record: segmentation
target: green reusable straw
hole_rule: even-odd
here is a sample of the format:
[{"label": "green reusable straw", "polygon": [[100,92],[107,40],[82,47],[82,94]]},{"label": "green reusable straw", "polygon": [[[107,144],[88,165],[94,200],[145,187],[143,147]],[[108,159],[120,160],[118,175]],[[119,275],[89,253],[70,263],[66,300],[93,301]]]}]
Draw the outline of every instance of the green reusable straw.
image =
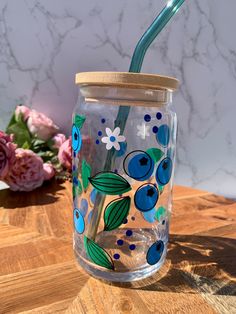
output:
[{"label": "green reusable straw", "polygon": [[[140,72],[145,54],[148,48],[153,41],[165,26],[171,18],[178,10],[185,0],[169,0],[166,5],[160,13],[146,31],[141,38],[138,43],[133,54],[129,70],[129,72],[133,72],[138,73]],[[101,193],[98,193],[96,199],[94,208],[98,207],[98,214],[94,222],[92,216],[91,223],[91,227],[88,232],[88,237],[94,240],[96,236],[97,231],[99,222],[101,217],[103,205],[105,198]],[[120,106],[118,112],[115,122],[115,127],[120,127],[120,134],[123,134],[130,110],[130,106]],[[115,152],[114,148],[108,152],[104,168],[104,171],[108,171],[112,168],[114,164],[115,158],[114,159]]]}]

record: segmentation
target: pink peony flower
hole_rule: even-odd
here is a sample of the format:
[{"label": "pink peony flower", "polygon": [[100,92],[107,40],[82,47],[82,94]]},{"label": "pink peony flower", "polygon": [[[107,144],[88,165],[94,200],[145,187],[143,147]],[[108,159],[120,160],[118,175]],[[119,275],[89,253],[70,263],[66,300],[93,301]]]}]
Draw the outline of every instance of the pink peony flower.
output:
[{"label": "pink peony flower", "polygon": [[16,146],[13,142],[12,144],[12,137],[1,131],[0,132],[0,179],[4,179],[8,172],[10,167],[11,167],[15,160],[15,152]]},{"label": "pink peony flower", "polygon": [[44,180],[48,180],[52,179],[55,175],[55,170],[52,164],[50,163],[45,163],[43,164],[44,174]]},{"label": "pink peony flower", "polygon": [[23,119],[25,122],[28,118],[31,111],[31,109],[26,106],[22,105],[18,105],[15,110],[15,114],[17,118],[21,113],[23,115]]},{"label": "pink peony flower", "polygon": [[42,113],[35,111],[37,110],[32,110],[29,114],[28,120],[27,121],[27,125],[30,132],[37,137],[42,140],[46,141],[49,139],[58,132],[59,128],[54,124],[52,120]]},{"label": "pink peony flower", "polygon": [[64,166],[67,170],[71,171],[72,163],[72,152],[71,141],[71,137],[65,141],[60,147],[59,149],[58,156],[59,161],[63,167]]},{"label": "pink peony flower", "polygon": [[44,175],[43,160],[37,155],[33,151],[20,148],[15,150],[16,158],[14,163],[11,167],[7,175],[3,180],[9,185],[11,190],[16,191],[30,191],[42,185],[44,179]]},{"label": "pink peony flower", "polygon": [[62,144],[66,141],[66,136],[63,134],[59,133],[55,135],[52,139],[53,143],[54,141],[53,148],[58,149],[59,149]]}]

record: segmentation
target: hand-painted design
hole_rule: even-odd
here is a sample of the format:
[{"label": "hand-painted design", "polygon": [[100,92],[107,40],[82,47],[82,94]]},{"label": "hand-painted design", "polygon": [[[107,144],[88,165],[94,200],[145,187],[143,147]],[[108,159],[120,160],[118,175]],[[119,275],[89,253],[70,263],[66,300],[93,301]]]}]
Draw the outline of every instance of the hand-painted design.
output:
[{"label": "hand-painted design", "polygon": [[72,147],[74,152],[77,153],[79,152],[81,148],[82,142],[80,131],[76,126],[77,125],[73,124],[72,129]]},{"label": "hand-painted design", "polygon": [[138,181],[144,181],[148,179],[152,174],[154,169],[154,163],[152,159],[149,154],[143,151],[139,150],[135,150],[128,154],[125,158],[123,162],[123,167],[126,174],[132,178]]},{"label": "hand-painted design", "polygon": [[146,122],[150,122],[151,120],[151,116],[149,114],[145,114],[144,119]]},{"label": "hand-painted design", "polygon": [[79,179],[78,179],[74,177],[73,180],[73,188],[72,186],[73,198],[74,198],[79,195],[81,195],[83,190],[82,189],[82,185]]},{"label": "hand-painted design", "polygon": [[116,150],[120,150],[120,142],[124,142],[126,140],[125,137],[126,136],[120,135],[120,128],[118,127],[116,127],[113,132],[110,128],[106,128],[106,131],[107,137],[104,137],[100,140],[104,143],[106,143],[106,149],[109,150],[113,148],[113,146]]},{"label": "hand-painted design", "polygon": [[89,184],[89,180],[88,178],[90,177],[91,173],[91,167],[83,158],[82,163],[82,181],[84,190],[86,190]]},{"label": "hand-painted design", "polygon": [[153,126],[152,131],[155,135],[158,131],[158,127],[157,126]]},{"label": "hand-painted design", "polygon": [[98,139],[94,142],[98,145],[99,145],[100,141]]},{"label": "hand-painted design", "polygon": [[163,151],[157,148],[150,148],[146,151],[147,153],[150,157],[151,157],[154,162],[155,163],[159,161],[163,156],[164,155]]},{"label": "hand-painted design", "polygon": [[156,212],[156,208],[152,208],[151,210],[144,212],[142,212],[143,217],[146,221],[150,223],[154,223],[156,221],[155,216]]},{"label": "hand-painted design", "polygon": [[96,197],[97,191],[96,189],[93,189],[90,194],[90,200],[92,204],[95,204]]},{"label": "hand-painted design", "polygon": [[102,118],[101,121],[102,125],[103,124],[106,122],[105,118]]},{"label": "hand-painted design", "polygon": [[170,158],[168,157],[167,157],[163,159],[158,166],[157,170],[156,171],[156,180],[158,184],[162,185],[166,185],[170,180],[172,173],[172,162]]},{"label": "hand-painted design", "polygon": [[139,189],[135,192],[134,199],[135,207],[139,210],[143,212],[149,211],[150,210],[154,208],[157,202],[159,197],[159,193],[158,190],[154,184],[148,183],[149,184],[144,184],[138,188]]},{"label": "hand-painted design", "polygon": [[161,120],[162,116],[162,113],[161,112],[157,112],[156,117],[158,120]]},{"label": "hand-painted design", "polygon": [[88,209],[88,201],[86,199],[82,198],[80,204],[80,211],[84,218],[86,216]]},{"label": "hand-painted design", "polygon": [[120,239],[118,240],[117,241],[117,245],[122,246],[124,243],[125,242],[121,239]]},{"label": "hand-painted design", "polygon": [[83,233],[85,228],[85,224],[83,216],[80,211],[79,209],[75,208],[74,211],[74,227],[77,233],[81,234]]},{"label": "hand-painted design", "polygon": [[107,171],[109,172],[101,172],[90,178],[89,179],[90,182],[94,188],[95,188],[102,193],[109,195],[119,195],[123,193],[127,192],[131,190],[131,187],[127,180],[118,174],[111,172]]},{"label": "hand-painted design", "polygon": [[114,264],[111,257],[106,251],[105,249],[104,249],[92,240],[85,236],[84,237],[84,244],[86,252],[91,261],[100,266],[111,270],[114,270]]},{"label": "hand-painted design", "polygon": [[119,258],[120,260],[120,254],[116,253],[113,255],[114,259],[118,260]]},{"label": "hand-painted design", "polygon": [[126,217],[123,222],[123,224],[127,224],[128,223],[128,219]]},{"label": "hand-painted design", "polygon": [[131,235],[132,237],[133,231],[131,230],[127,230],[126,232],[126,236],[130,237]]},{"label": "hand-painted design", "polygon": [[163,220],[166,215],[166,209],[162,206],[160,206],[157,210],[155,214],[155,219],[159,221],[160,222]]},{"label": "hand-painted design", "polygon": [[129,244],[129,249],[131,250],[135,250],[136,246],[135,244],[131,244],[130,246]]},{"label": "hand-painted design", "polygon": [[98,136],[102,136],[102,131],[100,129],[98,132]]},{"label": "hand-painted design", "polygon": [[137,131],[137,136],[143,139],[144,141],[146,138],[146,137],[150,136],[150,126],[146,125],[146,123],[144,122],[141,123],[143,124],[137,125],[138,133]]},{"label": "hand-painted design", "polygon": [[78,115],[76,114],[74,118],[74,123],[78,129],[81,129],[86,119],[87,118],[83,115]]},{"label": "hand-painted design", "polygon": [[164,147],[166,147],[168,145],[170,137],[170,133],[169,126],[165,124],[161,125],[158,129],[158,131],[156,135],[157,142]]},{"label": "hand-painted design", "polygon": [[164,244],[162,240],[159,240],[157,241],[151,245],[151,246],[148,250],[146,255],[146,259],[148,264],[153,265],[159,262],[162,256],[164,249]]},{"label": "hand-painted design", "polygon": [[124,197],[111,201],[106,207],[104,213],[104,231],[109,231],[113,230],[117,228],[123,224],[124,220],[128,215],[129,213],[131,200],[129,196],[125,197]]},{"label": "hand-painted design", "polygon": [[116,156],[119,157],[123,156],[125,153],[127,149],[127,142],[121,142],[120,145],[120,149],[116,151]]}]

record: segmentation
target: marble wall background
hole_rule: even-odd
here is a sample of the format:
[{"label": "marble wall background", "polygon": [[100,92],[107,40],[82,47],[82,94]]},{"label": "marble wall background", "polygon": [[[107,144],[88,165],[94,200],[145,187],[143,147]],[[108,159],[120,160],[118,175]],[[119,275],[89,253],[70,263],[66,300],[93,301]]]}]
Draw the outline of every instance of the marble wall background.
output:
[{"label": "marble wall background", "polygon": [[[19,103],[24,103],[48,113],[65,130],[69,130],[71,112],[77,98],[77,90],[74,84],[74,76],[77,71],[102,70],[114,70],[127,71],[134,46],[141,35],[162,7],[166,1],[144,0],[96,0],[83,1],[79,0],[0,0],[0,128],[4,128],[15,105]],[[236,79],[236,42],[235,38],[236,22],[235,16],[236,8],[236,0],[196,0],[188,1],[148,52],[143,67],[143,72],[157,73],[176,76],[181,80],[181,89],[175,96],[174,101],[179,120],[179,136],[176,178],[177,183],[194,186],[230,196],[236,197],[236,103],[235,99]]]}]

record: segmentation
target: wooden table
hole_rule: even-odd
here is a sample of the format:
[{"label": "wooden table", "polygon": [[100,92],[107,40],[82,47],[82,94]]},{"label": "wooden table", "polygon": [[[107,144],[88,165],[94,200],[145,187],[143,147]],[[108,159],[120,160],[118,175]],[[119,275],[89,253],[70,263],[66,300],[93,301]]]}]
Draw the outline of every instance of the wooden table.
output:
[{"label": "wooden table", "polygon": [[8,190],[0,190],[0,313],[128,313],[139,313],[143,314],[154,313],[236,313],[236,203],[232,200],[206,192],[183,187],[176,187],[174,193],[174,206],[169,250],[167,260],[160,273],[148,279],[135,283],[110,285],[88,276],[82,269],[77,267],[74,260],[71,241],[72,229],[71,188],[69,183],[58,185],[54,184],[43,187],[32,193],[15,193]]}]

